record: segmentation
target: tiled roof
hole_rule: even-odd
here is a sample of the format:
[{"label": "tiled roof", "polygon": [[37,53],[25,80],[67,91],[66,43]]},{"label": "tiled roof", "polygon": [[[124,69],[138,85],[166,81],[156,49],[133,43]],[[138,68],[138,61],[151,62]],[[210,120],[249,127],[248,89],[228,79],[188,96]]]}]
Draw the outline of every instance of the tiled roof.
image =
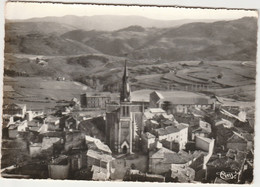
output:
[{"label": "tiled roof", "polygon": [[98,141],[94,142],[94,143],[99,150],[109,153],[112,153],[109,147],[100,141]]},{"label": "tiled roof", "polygon": [[109,162],[113,160],[113,157],[110,155],[101,153],[97,151],[93,150],[88,150],[87,155],[87,156],[100,160],[105,162]]},{"label": "tiled roof", "polygon": [[246,140],[240,136],[235,133],[227,140],[227,143],[246,143]]},{"label": "tiled roof", "polygon": [[65,160],[66,162],[68,158],[69,157],[65,155],[61,155],[50,162],[52,163],[50,164],[57,164],[58,165],[64,162]]},{"label": "tiled roof", "polygon": [[150,158],[164,158],[164,154],[167,153],[174,153],[174,152],[166,148],[163,147],[157,151],[150,156]]},{"label": "tiled roof", "polygon": [[145,137],[149,139],[151,138],[155,138],[156,137],[152,134],[148,132],[147,132],[143,134],[145,135]]},{"label": "tiled roof", "polygon": [[177,177],[179,182],[188,182],[190,180],[194,180],[195,176],[195,170],[187,166],[181,165],[177,164],[179,165],[172,165],[171,170],[171,176],[172,178],[176,178]]},{"label": "tiled roof", "polygon": [[239,170],[240,168],[240,164],[236,161],[225,156],[226,157],[218,158],[216,159],[208,162],[207,165],[210,166],[217,168],[221,168],[219,169],[224,168],[222,169],[227,168],[231,168],[233,170]]},{"label": "tiled roof", "polygon": [[20,125],[16,123],[14,124],[10,124],[8,127],[9,131],[10,130],[18,129],[16,128]]},{"label": "tiled roof", "polygon": [[55,116],[49,116],[51,115],[47,116],[47,119],[46,117],[45,121],[47,124],[49,122],[50,123],[58,121],[60,118]]},{"label": "tiled roof", "polygon": [[[102,143],[99,139],[95,138],[85,135],[85,139],[87,144],[90,143],[92,143],[92,147],[94,145],[97,149],[108,153],[112,153],[110,149],[106,144]],[[88,145],[91,147],[91,144]]]},{"label": "tiled roof", "polygon": [[195,132],[208,133],[209,133],[206,129],[199,127],[198,128],[193,130],[192,132],[194,133]]},{"label": "tiled roof", "polygon": [[164,128],[155,129],[155,130],[158,134],[160,136],[166,135],[178,132],[183,129],[188,128],[188,126],[184,124],[177,123],[176,122],[174,126],[168,126]]}]

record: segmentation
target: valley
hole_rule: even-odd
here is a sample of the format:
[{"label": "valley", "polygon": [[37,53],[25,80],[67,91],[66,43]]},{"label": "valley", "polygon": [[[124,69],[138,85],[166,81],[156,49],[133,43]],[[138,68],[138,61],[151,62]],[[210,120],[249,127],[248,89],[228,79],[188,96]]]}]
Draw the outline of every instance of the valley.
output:
[{"label": "valley", "polygon": [[169,27],[146,27],[138,25],[133,25],[121,28],[115,25],[116,30],[85,30],[81,27],[67,23],[44,20],[8,21],[6,25],[5,52],[5,77],[11,78],[15,81],[5,81],[5,85],[11,85],[17,93],[8,99],[20,101],[22,96],[27,97],[26,102],[32,101],[32,107],[36,106],[38,101],[47,106],[60,100],[77,97],[82,93],[88,91],[106,91],[115,92],[119,91],[123,65],[126,59],[129,68],[131,87],[133,91],[142,89],[161,90],[184,90],[205,93],[209,95],[216,95],[237,100],[250,102],[255,100],[256,50],[256,18],[245,17],[237,20],[209,22],[195,22]]}]

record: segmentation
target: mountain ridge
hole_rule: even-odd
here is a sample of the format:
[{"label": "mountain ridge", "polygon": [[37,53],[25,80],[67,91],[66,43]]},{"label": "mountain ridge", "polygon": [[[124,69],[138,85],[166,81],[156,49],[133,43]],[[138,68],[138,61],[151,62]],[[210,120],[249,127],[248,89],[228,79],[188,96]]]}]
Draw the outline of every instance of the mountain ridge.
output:
[{"label": "mountain ridge", "polygon": [[106,15],[84,16],[65,15],[67,16],[58,17],[50,16],[39,18],[21,19],[11,20],[7,20],[6,19],[7,23],[12,22],[51,22],[67,24],[75,27],[79,29],[88,30],[112,31],[118,30],[132,25],[138,25],[144,27],[155,27],[162,28],[178,26],[186,23],[202,21],[203,22],[213,22],[217,20],[205,19],[191,19],[161,20],[153,19],[142,16],[126,16]]}]

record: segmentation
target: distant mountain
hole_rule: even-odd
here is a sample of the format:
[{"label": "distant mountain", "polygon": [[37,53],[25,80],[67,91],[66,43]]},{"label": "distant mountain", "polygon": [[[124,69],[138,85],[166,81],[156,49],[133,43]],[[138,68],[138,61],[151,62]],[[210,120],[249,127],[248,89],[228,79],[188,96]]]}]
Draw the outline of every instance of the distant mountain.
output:
[{"label": "distant mountain", "polygon": [[227,21],[221,21],[210,23],[204,23],[200,22],[185,24],[179,27],[165,28],[146,28],[139,26],[131,26],[116,31],[110,32],[84,31],[72,31],[64,34],[63,36],[72,39],[73,37],[77,37],[76,41],[80,41],[89,46],[105,54],[117,56],[124,56],[126,53],[134,59],[155,59],[178,60],[256,60],[256,51],[257,19],[252,17],[246,17],[237,20]]},{"label": "distant mountain", "polygon": [[13,22],[7,21],[6,25],[5,23],[5,28],[8,32],[9,33],[16,33],[20,35],[35,34],[39,33],[46,34],[53,34],[58,35],[77,29],[77,28],[70,25],[52,22],[27,22],[29,21],[23,22]]},{"label": "distant mountain", "polygon": [[40,33],[38,34],[33,34],[21,35],[14,33],[8,33],[7,31],[5,38],[5,53],[18,53],[38,55],[54,55],[58,56],[63,55],[75,55],[84,54],[101,53],[96,50],[80,42],[74,40],[66,39],[63,38],[55,35],[45,35]]},{"label": "distant mountain", "polygon": [[[129,57],[135,60],[148,59],[161,59],[174,61],[183,60],[256,60],[256,51],[257,19],[252,17],[247,17],[236,20],[226,21],[220,21],[209,23],[198,22],[185,24],[178,27],[160,28],[150,27],[150,28],[139,26],[137,19],[133,25],[113,31],[85,30],[79,29],[66,23],[36,22],[39,19],[43,19],[49,22],[50,17],[46,18],[40,18],[31,19],[30,22],[8,22],[6,25],[5,52],[10,53],[19,53],[41,55],[64,55],[97,54],[103,54],[113,56],[122,57],[127,53]],[[71,20],[76,19],[76,16],[65,16]],[[116,19],[125,19],[126,17],[121,17],[115,16]],[[93,16],[100,17],[100,22],[105,18],[102,16]],[[60,21],[66,18],[54,18]],[[130,23],[130,17],[126,22]],[[117,24],[123,24],[124,20],[119,23]]]},{"label": "distant mountain", "polygon": [[246,17],[237,20],[227,21],[220,21],[212,23],[194,23],[186,24],[176,28],[171,28],[159,36],[149,41],[142,46],[132,52],[132,55],[136,58],[161,58],[175,60],[251,60],[256,61],[257,31],[257,19],[252,17]]},{"label": "distant mountain", "polygon": [[110,31],[121,29],[127,27],[134,25],[145,27],[153,27],[162,28],[173,27],[188,23],[195,22],[212,22],[217,20],[198,19],[166,20],[160,20],[150,19],[145,17],[139,16],[124,16],[108,15],[86,16],[78,16],[69,15],[61,17],[52,17],[34,18],[23,20],[7,20],[7,22],[51,22],[69,25],[78,29],[87,30],[87,31],[91,30]]}]

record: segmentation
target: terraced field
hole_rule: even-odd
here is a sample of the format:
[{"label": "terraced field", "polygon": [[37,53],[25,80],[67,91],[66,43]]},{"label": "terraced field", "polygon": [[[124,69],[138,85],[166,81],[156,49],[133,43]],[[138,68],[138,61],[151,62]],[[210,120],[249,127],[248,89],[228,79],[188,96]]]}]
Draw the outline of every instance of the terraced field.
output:
[{"label": "terraced field", "polygon": [[168,69],[168,73],[157,74],[156,72],[151,72],[151,75],[137,76],[135,77],[136,81],[134,84],[137,87],[142,87],[148,89],[161,89],[166,90],[170,89],[181,90],[186,90],[202,92],[210,94],[216,94],[219,96],[223,96],[233,98],[244,101],[254,101],[255,97],[255,87],[256,65],[254,62],[228,61],[207,61],[200,63],[197,61],[188,61],[186,62],[175,62],[164,64],[158,65],[155,67]]}]

